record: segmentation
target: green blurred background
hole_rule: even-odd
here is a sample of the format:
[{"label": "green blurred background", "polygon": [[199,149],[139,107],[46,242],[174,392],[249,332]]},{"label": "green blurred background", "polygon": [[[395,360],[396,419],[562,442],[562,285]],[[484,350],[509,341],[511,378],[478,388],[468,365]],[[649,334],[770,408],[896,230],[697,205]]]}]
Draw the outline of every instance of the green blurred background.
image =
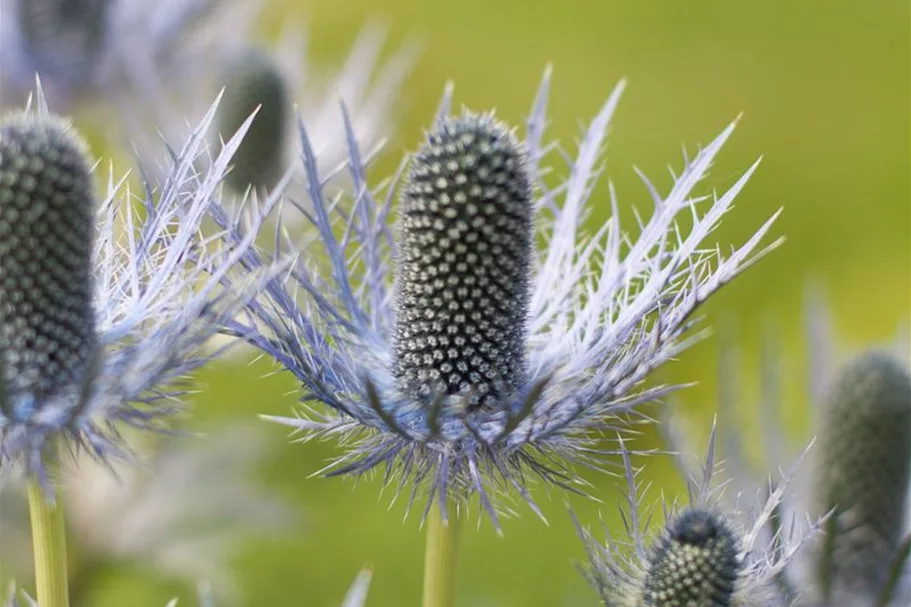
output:
[{"label": "green blurred background", "polygon": [[[807,280],[823,285],[834,310],[839,338],[847,345],[889,340],[911,312],[911,194],[909,190],[910,12],[906,0],[768,2],[612,0],[463,0],[455,4],[415,0],[288,0],[269,11],[270,19],[308,21],[314,61],[339,62],[367,19],[391,25],[390,51],[409,38],[423,43],[423,51],[403,93],[397,132],[371,175],[376,180],[398,164],[402,151],[414,149],[448,79],[456,81],[455,102],[477,108],[496,107],[501,118],[522,122],[546,64],[554,64],[549,133],[569,147],[621,77],[630,81],[610,131],[605,163],[623,204],[647,211],[651,203],[632,167],[637,165],[664,190],[671,184],[665,165],[682,166],[681,144],[691,150],[707,142],[741,111],[744,117],[711,174],[707,187],[727,187],[760,154],[764,160],[717,234],[719,243],[739,243],[780,206],[786,209],[773,232],[787,236],[786,244],[724,290],[705,308],[709,324],[722,320],[736,327],[743,350],[745,413],[753,399],[762,326],[773,323],[781,334],[788,402],[801,404],[804,347],[800,313]],[[280,537],[248,543],[235,563],[236,580],[244,590],[243,605],[337,605],[360,567],[371,562],[375,573],[369,607],[416,605],[420,596],[423,541],[416,515],[402,523],[402,507],[391,508],[377,483],[306,478],[338,451],[332,444],[288,445],[284,429],[269,427],[276,448],[263,476],[272,488],[299,508],[301,523]],[[595,605],[597,600],[571,564],[584,555],[566,511],[566,496],[540,488],[535,492],[551,524],[545,525],[527,510],[503,524],[505,537],[498,537],[487,522],[466,529],[459,575],[459,606]],[[205,389],[195,402],[193,426],[202,430],[259,413],[287,414],[294,402],[294,381],[282,375],[261,379],[269,366],[224,363],[201,374]],[[190,589],[123,567],[112,567],[91,581],[86,605],[156,607],[177,592],[187,605]],[[707,435],[714,406],[717,343],[708,339],[663,371],[661,380],[700,382],[680,395],[677,405]],[[616,479],[587,474],[603,503],[569,500],[582,522],[596,524],[600,515],[611,528],[618,529]],[[649,460],[649,479],[669,497],[683,486],[665,457]],[[783,412],[795,439],[805,437],[805,412],[796,404]],[[602,202],[592,222],[606,219],[604,187],[595,194]],[[649,434],[637,446],[657,445]]]}]

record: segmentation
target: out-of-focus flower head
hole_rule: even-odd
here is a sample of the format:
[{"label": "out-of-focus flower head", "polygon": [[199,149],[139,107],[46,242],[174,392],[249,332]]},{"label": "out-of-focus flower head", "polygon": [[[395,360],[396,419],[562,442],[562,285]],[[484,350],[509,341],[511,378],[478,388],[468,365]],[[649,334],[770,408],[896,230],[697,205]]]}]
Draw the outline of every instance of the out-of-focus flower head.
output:
[{"label": "out-of-focus flower head", "polygon": [[[805,398],[795,406],[809,409],[812,428],[820,443],[798,478],[797,489],[782,505],[782,511],[793,517],[831,513],[822,535],[802,549],[784,573],[791,587],[804,589],[796,605],[812,607],[847,607],[853,605],[897,606],[906,604],[911,596],[911,528],[907,511],[911,498],[911,384],[908,373],[908,343],[900,338],[889,347],[880,347],[845,361],[834,334],[832,316],[827,303],[817,287],[807,290],[804,315],[806,362]],[[760,397],[758,405],[762,419],[763,457],[758,461],[746,453],[747,440],[741,429],[754,426],[736,417],[743,396],[738,380],[738,353],[729,334],[719,351],[719,414],[722,421],[721,453],[729,463],[732,484],[742,489],[795,456],[795,448],[778,414],[786,403],[781,385],[793,375],[783,360],[772,331],[768,328],[763,335],[763,351],[760,360]],[[673,428],[680,420],[667,420],[674,443],[685,445],[687,432]]]},{"label": "out-of-focus flower head", "polygon": [[0,87],[4,94],[1,103],[16,103],[30,91],[36,73],[42,78],[51,108],[56,112],[72,111],[76,105],[97,107],[109,122],[109,108],[141,115],[155,107],[167,88],[186,86],[207,69],[215,58],[247,43],[255,18],[263,3],[237,0],[8,0],[3,3],[0,13]]},{"label": "out-of-focus flower head", "polygon": [[[307,59],[307,44],[300,25],[296,23],[285,28],[274,46],[252,46],[226,56],[206,86],[201,87],[196,100],[200,106],[221,88],[225,88],[224,102],[221,107],[219,129],[221,136],[230,137],[238,124],[259,107],[250,135],[241,145],[233,165],[237,178],[229,182],[237,193],[243,194],[247,187],[270,189],[289,168],[300,168],[293,103],[297,112],[308,126],[308,135],[325,177],[339,172],[348,158],[344,123],[340,103],[345,103],[359,146],[376,151],[393,127],[401,87],[411,68],[416,52],[412,45],[406,45],[381,64],[385,33],[378,25],[370,25],[360,34],[343,66],[338,71],[321,69]],[[304,199],[305,176],[301,174],[288,194],[291,198]],[[301,214],[286,214],[285,220],[299,219]]]},{"label": "out-of-focus flower head", "polygon": [[[90,576],[94,566],[112,562],[138,562],[167,575],[192,583],[205,579],[223,599],[239,597],[239,589],[232,582],[227,560],[252,533],[262,534],[285,528],[292,518],[289,509],[252,484],[250,476],[265,454],[266,438],[256,429],[241,426],[227,428],[207,437],[184,439],[168,436],[139,467],[121,462],[105,465],[89,457],[81,457],[63,471],[63,502],[70,536],[79,557],[74,573],[77,578]],[[6,492],[0,500],[0,523],[3,527],[5,548],[14,550],[8,557],[30,558],[25,510],[16,493]],[[70,579],[75,586],[86,587],[92,579]],[[145,451],[141,446],[131,444],[131,451]],[[7,570],[17,564],[7,561]]]},{"label": "out-of-focus flower head", "polygon": [[665,519],[659,535],[649,530],[654,508],[644,509],[642,503],[648,488],[637,478],[642,469],[633,470],[628,453],[623,452],[628,496],[621,512],[625,529],[623,538],[612,537],[605,528],[606,541],[599,541],[590,530],[576,523],[579,534],[585,544],[588,560],[581,568],[587,580],[598,592],[606,607],[632,607],[682,605],[696,605],[716,607],[767,607],[792,605],[795,597],[783,578],[785,569],[808,539],[818,532],[825,518],[810,521],[800,534],[782,522],[780,506],[797,468],[785,474],[765,499],[752,500],[755,507],[742,503],[750,494],[738,494],[733,501],[725,499],[726,483],[714,485],[712,478],[718,474],[715,460],[715,434],[713,430],[708,453],[698,477],[691,477],[689,505],[662,504]]},{"label": "out-of-focus flower head", "polygon": [[[526,487],[530,474],[572,489],[578,484],[569,463],[588,463],[599,454],[590,432],[624,426],[639,405],[667,393],[672,387],[642,388],[649,373],[688,346],[692,312],[756,258],[774,217],[729,256],[703,245],[756,167],[755,163],[725,192],[701,197],[693,192],[734,128],[733,124],[686,162],[666,197],[644,179],[654,211],[634,241],[621,230],[616,195],[603,202],[613,211],[610,220],[587,234],[583,225],[596,201],[590,195],[601,170],[599,159],[607,128],[624,86],[619,84],[587,129],[575,155],[559,155],[570,175],[556,187],[546,185],[544,161],[553,147],[543,143],[549,72],[532,107],[525,140],[487,113],[450,117],[448,92],[402,188],[397,229],[389,223],[398,175],[387,186],[383,199],[367,183],[365,161],[348,120],[347,137],[352,197],[328,199],[306,122],[299,124],[308,198],[298,206],[318,234],[283,280],[273,280],[227,328],[276,360],[304,385],[303,406],[291,417],[267,417],[293,428],[300,438],[341,437],[347,451],[331,467],[331,474],[360,474],[385,467],[385,481],[413,498],[426,488],[428,509],[437,500],[446,515],[446,502],[476,495],[496,523],[500,490],[517,493],[537,511]],[[244,272],[270,266],[294,245],[280,228],[269,253],[249,250],[238,267]],[[228,234],[228,243],[249,236],[241,224],[213,206],[214,219]]]},{"label": "out-of-focus flower head", "polygon": [[199,231],[209,205],[214,204],[231,157],[247,125],[211,160],[209,171],[200,173],[195,166],[199,157],[208,154],[207,130],[215,115],[214,107],[174,154],[163,182],[145,183],[140,193],[110,177],[104,199],[97,202],[87,149],[70,125],[49,112],[39,86],[36,103],[0,122],[0,276],[0,473],[24,465],[26,473],[46,482],[44,464],[51,441],[58,438],[105,461],[120,452],[117,438],[120,424],[150,429],[179,406],[179,380],[213,356],[198,350],[278,268],[269,268],[227,291],[219,288],[219,281],[253,239],[237,242],[237,249],[212,251]]}]

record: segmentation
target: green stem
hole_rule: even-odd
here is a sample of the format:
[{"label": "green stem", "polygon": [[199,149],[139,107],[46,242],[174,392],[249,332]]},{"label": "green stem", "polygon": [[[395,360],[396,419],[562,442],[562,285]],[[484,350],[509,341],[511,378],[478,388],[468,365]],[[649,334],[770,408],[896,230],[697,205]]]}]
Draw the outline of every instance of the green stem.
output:
[{"label": "green stem", "polygon": [[453,607],[455,603],[455,583],[458,555],[458,538],[460,527],[460,518],[454,504],[448,507],[448,520],[444,522],[440,508],[434,505],[428,514],[424,580],[423,607]]},{"label": "green stem", "polygon": [[43,607],[69,607],[66,542],[63,508],[58,491],[53,503],[48,502],[45,490],[37,480],[30,479],[28,485],[28,497],[30,510],[32,537],[35,565],[35,575],[38,606]]}]

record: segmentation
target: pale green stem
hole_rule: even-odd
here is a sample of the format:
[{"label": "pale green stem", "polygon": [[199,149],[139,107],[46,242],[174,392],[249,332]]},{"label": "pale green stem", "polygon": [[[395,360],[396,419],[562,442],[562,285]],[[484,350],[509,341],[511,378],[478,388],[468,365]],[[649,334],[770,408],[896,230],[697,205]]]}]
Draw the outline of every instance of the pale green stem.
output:
[{"label": "pale green stem", "polygon": [[444,522],[440,508],[435,505],[428,512],[424,581],[423,607],[453,607],[455,603],[455,583],[457,567],[460,519],[456,506],[450,505],[448,509],[448,520]]},{"label": "pale green stem", "polygon": [[30,508],[33,550],[34,554],[37,599],[39,607],[69,607],[66,541],[63,508],[58,491],[52,504],[48,500],[45,490],[37,480],[30,479],[28,485],[28,496]]}]

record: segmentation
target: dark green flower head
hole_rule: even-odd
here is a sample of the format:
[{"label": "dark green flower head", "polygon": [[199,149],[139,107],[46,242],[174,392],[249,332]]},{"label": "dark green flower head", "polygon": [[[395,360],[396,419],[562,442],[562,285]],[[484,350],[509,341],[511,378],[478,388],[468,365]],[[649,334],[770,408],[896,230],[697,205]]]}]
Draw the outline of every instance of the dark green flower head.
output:
[{"label": "dark green flower head", "polygon": [[243,193],[250,187],[272,189],[285,173],[284,153],[290,108],[289,97],[284,77],[271,57],[257,50],[249,50],[231,59],[224,70],[222,81],[226,88],[218,111],[218,131],[225,140],[234,134],[258,107],[258,112],[233,159],[233,168],[226,178],[226,182],[235,192]]},{"label": "dark green flower head", "polygon": [[91,266],[94,224],[95,200],[86,145],[62,122],[52,117],[19,115],[0,122],[0,360],[3,364],[5,387],[13,393],[24,392],[34,396],[51,394],[81,376],[96,341],[92,303],[92,273]]},{"label": "dark green flower head", "polygon": [[437,388],[450,395],[465,393],[473,404],[488,405],[513,392],[522,381],[526,363],[527,322],[532,246],[532,189],[524,149],[509,129],[488,114],[465,113],[459,117],[440,119],[415,156],[407,183],[402,192],[400,210],[400,253],[395,334],[396,375],[403,391],[426,400]]},{"label": "dark green flower head", "polygon": [[818,506],[823,512],[835,508],[837,522],[833,530],[837,536],[824,543],[833,553],[824,559],[832,566],[831,579],[851,587],[870,584],[875,588],[886,573],[885,564],[892,559],[904,534],[911,463],[911,379],[907,369],[891,356],[877,352],[870,352],[855,359],[844,368],[830,391],[818,433],[820,440],[817,494]]},{"label": "dark green flower head", "polygon": [[665,536],[654,546],[642,592],[642,605],[649,607],[728,607],[734,603],[732,599],[741,566],[738,556],[738,540],[722,516],[703,509],[688,509],[668,526]]}]

